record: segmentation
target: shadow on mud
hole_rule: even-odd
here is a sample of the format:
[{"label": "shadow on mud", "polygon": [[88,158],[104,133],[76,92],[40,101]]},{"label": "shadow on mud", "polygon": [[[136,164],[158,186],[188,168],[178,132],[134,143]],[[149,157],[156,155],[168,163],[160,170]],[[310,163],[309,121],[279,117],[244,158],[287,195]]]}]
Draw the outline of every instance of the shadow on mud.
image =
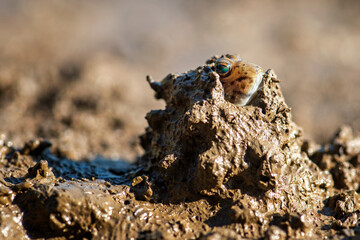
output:
[{"label": "shadow on mud", "polygon": [[108,182],[114,185],[123,184],[130,185],[129,177],[137,168],[135,164],[132,164],[122,159],[108,159],[101,156],[98,156],[93,159],[88,160],[84,161],[75,161],[65,158],[59,158],[53,155],[47,150],[41,154],[42,158],[47,161],[53,172],[56,177],[61,177],[68,180],[80,179],[99,180],[103,180]]}]

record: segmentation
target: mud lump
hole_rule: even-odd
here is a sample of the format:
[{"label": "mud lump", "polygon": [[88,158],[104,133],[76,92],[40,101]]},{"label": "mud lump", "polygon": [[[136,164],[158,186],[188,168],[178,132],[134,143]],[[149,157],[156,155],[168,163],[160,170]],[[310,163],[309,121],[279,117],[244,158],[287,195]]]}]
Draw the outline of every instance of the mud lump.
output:
[{"label": "mud lump", "polygon": [[[153,81],[151,77],[147,78],[158,99],[163,99],[166,103],[165,109],[150,111],[146,117],[149,125],[145,134],[141,136],[141,142],[145,152],[141,160],[145,175],[154,191],[152,199],[178,202],[196,199],[202,196],[213,196],[223,198],[231,198],[240,205],[241,211],[263,208],[264,212],[286,210],[295,210],[301,213],[311,206],[318,209],[323,206],[322,200],[328,189],[334,185],[328,172],[320,170],[301,149],[303,142],[301,129],[292,121],[291,110],[287,105],[282,94],[278,78],[272,70],[260,71],[262,79],[251,100],[244,106],[233,104],[224,89],[228,84],[222,76],[227,69],[223,71],[219,65],[226,59],[241,59],[235,55],[212,56],[205,65],[181,74],[170,74],[160,82]],[[244,198],[255,200],[247,202],[248,207],[241,203]]]}]

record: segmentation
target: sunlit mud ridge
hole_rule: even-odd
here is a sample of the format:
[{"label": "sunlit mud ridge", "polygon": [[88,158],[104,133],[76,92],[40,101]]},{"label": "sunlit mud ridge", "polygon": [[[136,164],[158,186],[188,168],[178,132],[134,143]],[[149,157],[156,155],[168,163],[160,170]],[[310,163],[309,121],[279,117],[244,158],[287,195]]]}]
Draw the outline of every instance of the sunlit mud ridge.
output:
[{"label": "sunlit mud ridge", "polygon": [[[360,137],[355,135],[349,127],[342,127],[330,143],[323,146],[303,139],[302,129],[292,121],[291,111],[285,101],[280,88],[280,81],[272,70],[261,71],[262,81],[250,97],[246,96],[246,105],[242,106],[231,103],[231,96],[224,94],[224,82],[222,78],[229,69],[222,69],[218,65],[223,56],[210,58],[205,65],[181,74],[170,74],[160,82],[154,81],[151,77],[147,79],[157,98],[166,101],[165,109],[150,111],[146,117],[149,125],[140,139],[145,152],[136,164],[109,168],[89,162],[77,162],[55,156],[50,151],[51,143],[42,139],[36,139],[25,143],[22,148],[16,148],[4,138],[0,139],[0,232],[0,238],[13,239],[41,238],[58,239],[83,238],[94,239],[252,239],[323,238],[327,236],[349,237],[359,235]],[[241,86],[245,72],[237,75]]]}]

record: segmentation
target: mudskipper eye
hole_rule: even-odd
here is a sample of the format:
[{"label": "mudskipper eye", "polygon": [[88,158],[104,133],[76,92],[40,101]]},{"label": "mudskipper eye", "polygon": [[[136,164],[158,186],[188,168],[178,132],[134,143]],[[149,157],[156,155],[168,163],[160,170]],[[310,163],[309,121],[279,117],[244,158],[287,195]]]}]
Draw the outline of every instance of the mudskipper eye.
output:
[{"label": "mudskipper eye", "polygon": [[230,70],[230,63],[224,62],[218,62],[216,68],[216,72],[221,75],[227,74]]}]

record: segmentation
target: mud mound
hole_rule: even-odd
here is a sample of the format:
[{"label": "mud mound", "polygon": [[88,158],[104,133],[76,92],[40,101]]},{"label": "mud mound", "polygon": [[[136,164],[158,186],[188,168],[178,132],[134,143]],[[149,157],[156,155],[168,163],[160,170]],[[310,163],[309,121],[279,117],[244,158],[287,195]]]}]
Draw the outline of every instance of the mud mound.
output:
[{"label": "mud mound", "polygon": [[[332,182],[322,182],[318,177],[327,174],[319,169],[306,156],[301,154],[301,130],[291,119],[291,113],[285,102],[280,90],[279,81],[270,69],[263,75],[263,87],[257,94],[257,98],[252,101],[251,105],[240,107],[229,102],[224,99],[224,91],[218,74],[214,72],[214,62],[206,66],[180,75],[170,75],[160,83],[151,82],[151,86],[156,92],[158,98],[163,98],[167,105],[165,110],[152,111],[147,116],[149,127],[141,142],[146,150],[143,160],[144,165],[152,171],[155,181],[160,180],[155,185],[166,186],[168,195],[179,195],[184,200],[195,192],[207,196],[218,195],[223,196],[235,194],[229,189],[240,189],[242,193],[259,196],[271,189],[271,196],[276,192],[292,192],[298,197],[303,190],[306,195],[325,190],[317,189],[320,185],[325,189],[331,187]],[[303,182],[308,182],[307,189],[298,189],[296,193],[291,190],[296,186],[301,186]],[[290,199],[290,196],[280,196],[285,199]],[[282,205],[292,205],[288,201]]]}]

